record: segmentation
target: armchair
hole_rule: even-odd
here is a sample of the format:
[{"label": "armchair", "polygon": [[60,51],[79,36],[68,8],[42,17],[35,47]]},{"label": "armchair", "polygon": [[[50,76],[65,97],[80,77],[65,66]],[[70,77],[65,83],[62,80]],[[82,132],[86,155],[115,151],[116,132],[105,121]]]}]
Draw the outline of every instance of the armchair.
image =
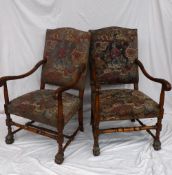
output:
[{"label": "armchair", "polygon": [[[96,30],[91,30],[90,66],[91,92],[92,103],[91,106],[91,121],[93,133],[94,141],[93,149],[93,153],[96,157],[100,154],[99,141],[98,137],[101,134],[117,132],[127,132],[145,130],[152,136],[154,140],[153,145],[154,149],[157,150],[161,149],[160,134],[162,126],[161,122],[163,117],[164,111],[163,107],[164,103],[165,91],[171,90],[171,84],[165,80],[156,78],[154,78],[147,73],[142,63],[138,60],[137,37],[137,29],[132,29],[117,27],[108,27],[100,29]],[[139,81],[138,68],[140,68],[144,75],[149,79],[155,82],[162,84],[159,103],[156,102],[145,94],[139,90],[138,85]],[[128,127],[111,128],[101,129],[100,126],[100,122],[109,121],[115,121],[118,120],[130,120],[134,122],[136,119],[140,124],[142,126]],[[134,84],[134,89],[102,89],[103,85],[116,85],[119,84]],[[154,118],[155,116],[157,119],[157,123],[152,126],[147,126],[139,119],[148,118]],[[151,132],[151,128],[157,131],[155,135]]]},{"label": "armchair", "polygon": [[[44,59],[37,63],[35,67],[28,72],[24,74],[16,76],[7,76],[0,78],[0,87],[3,86],[4,90],[5,106],[4,104],[5,112],[7,117],[6,122],[8,129],[8,133],[6,137],[6,143],[11,145],[14,141],[14,134],[23,129],[55,139],[58,143],[58,152],[55,157],[55,162],[60,165],[64,159],[64,151],[66,148],[74,138],[78,131],[83,131],[83,99],[85,79],[87,70],[87,65],[90,41],[90,32],[85,32],[70,28],[60,28],[56,29],[47,30],[44,54]],[[21,96],[10,101],[9,98],[7,84],[9,80],[15,80],[26,77],[30,75],[37,70],[42,65],[42,70],[40,90],[34,91]],[[65,135],[63,132],[65,124],[72,118],[72,116],[78,112],[78,120],[79,126],[72,135]],[[10,114],[12,114],[26,118],[31,120],[24,125],[13,121]],[[57,131],[53,131],[33,124],[37,122],[49,125],[57,128]],[[45,84],[55,85],[60,86],[55,90],[45,89]],[[78,90],[78,96],[65,92],[70,89]],[[68,139],[67,143],[63,147],[64,137]],[[12,130],[12,125],[13,125],[19,128],[13,131]]]}]

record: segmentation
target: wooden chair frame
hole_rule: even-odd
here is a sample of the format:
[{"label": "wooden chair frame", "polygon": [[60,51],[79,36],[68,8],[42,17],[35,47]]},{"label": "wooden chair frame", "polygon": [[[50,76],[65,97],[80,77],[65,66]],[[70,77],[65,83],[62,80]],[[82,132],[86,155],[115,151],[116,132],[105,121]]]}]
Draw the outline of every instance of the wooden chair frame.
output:
[{"label": "wooden chair frame", "polygon": [[[160,109],[159,116],[156,124],[151,126],[147,126],[138,119],[136,119],[139,123],[142,126],[134,127],[122,127],[118,128],[100,129],[99,126],[100,121],[99,108],[99,102],[100,104],[99,96],[101,88],[101,87],[100,83],[96,80],[96,70],[92,68],[91,75],[91,96],[92,100],[91,111],[91,121],[93,133],[94,141],[93,149],[93,153],[96,157],[100,154],[100,150],[99,145],[98,138],[100,134],[118,132],[127,132],[145,130],[153,137],[154,141],[153,146],[155,150],[160,150],[161,148],[160,136],[160,132],[162,128],[162,124],[161,124],[163,117],[164,111],[164,107],[163,109],[164,103],[165,91],[170,91],[171,89],[171,84],[167,81],[163,79],[155,78],[148,74],[143,65],[137,58],[135,62],[147,78],[152,81],[155,82],[162,84],[159,101],[159,105]],[[138,91],[138,83],[134,83],[134,89]],[[152,129],[156,130],[156,134],[155,135],[149,130]],[[135,119],[134,119],[130,121],[135,121]]]},{"label": "wooden chair frame", "polygon": [[[57,132],[41,127],[40,127],[33,125],[34,121],[27,122],[27,123],[23,125],[12,121],[10,114],[7,109],[7,105],[10,103],[9,98],[8,91],[7,82],[11,80],[15,80],[24,78],[30,75],[36,71],[39,67],[47,62],[46,58],[37,63],[34,68],[33,68],[28,72],[24,74],[16,76],[7,76],[0,78],[0,87],[2,87],[3,85],[4,91],[4,95],[5,103],[4,107],[6,116],[7,116],[6,120],[6,124],[8,128],[8,133],[5,140],[7,144],[12,144],[14,141],[14,134],[23,129],[26,130],[57,140],[59,146],[58,148],[58,152],[55,157],[55,161],[57,164],[61,164],[63,162],[64,158],[64,151],[66,148],[74,138],[79,130],[81,131],[85,130],[83,128],[83,100],[84,90],[79,90],[78,88],[79,94],[79,96],[81,103],[78,114],[78,121],[79,125],[72,135],[68,136],[63,134],[64,124],[63,110],[62,97],[62,93],[67,90],[72,89],[76,85],[80,78],[86,67],[86,65],[85,64],[81,64],[81,66],[76,70],[75,75],[75,80],[71,83],[64,87],[59,87],[55,92],[54,97],[58,99],[58,103],[57,124]],[[41,79],[41,85],[40,89],[45,89],[45,84]],[[63,147],[64,137],[68,139],[68,140],[64,146]],[[13,131],[12,130],[12,126],[15,126],[19,128]]]}]

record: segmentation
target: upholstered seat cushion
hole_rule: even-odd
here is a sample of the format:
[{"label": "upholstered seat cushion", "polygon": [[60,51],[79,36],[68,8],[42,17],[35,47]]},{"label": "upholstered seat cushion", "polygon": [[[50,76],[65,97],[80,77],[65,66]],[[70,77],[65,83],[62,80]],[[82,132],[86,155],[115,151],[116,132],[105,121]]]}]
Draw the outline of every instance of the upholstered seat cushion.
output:
[{"label": "upholstered seat cushion", "polygon": [[112,90],[102,90],[100,93],[100,115],[101,120],[122,120],[126,119],[143,118],[148,118],[157,117],[159,114],[159,107],[158,103],[157,103],[149,97],[140,91],[128,89],[114,89]]},{"label": "upholstered seat cushion", "polygon": [[[56,120],[57,112],[57,101],[54,97],[54,90],[37,90],[24,95],[12,100],[8,106],[8,111],[9,113],[24,117],[25,118],[33,120],[41,123],[48,124],[52,126],[56,126],[57,124],[57,118]],[[64,122],[67,123],[72,116],[77,112],[80,106],[80,101],[78,97],[68,93],[63,93],[62,98],[63,104],[63,108]]]}]

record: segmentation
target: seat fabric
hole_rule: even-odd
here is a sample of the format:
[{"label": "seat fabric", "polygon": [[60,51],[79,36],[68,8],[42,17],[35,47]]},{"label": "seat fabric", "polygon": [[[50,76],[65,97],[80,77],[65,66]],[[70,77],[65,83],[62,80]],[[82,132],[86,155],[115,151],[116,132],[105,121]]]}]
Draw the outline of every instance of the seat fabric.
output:
[{"label": "seat fabric", "polygon": [[108,90],[104,90],[100,91],[100,120],[104,121],[113,120],[138,119],[136,118],[147,118],[158,117],[159,113],[159,107],[158,103],[157,103],[149,97],[143,93],[137,90],[125,89],[112,89]]},{"label": "seat fabric", "polygon": [[[33,120],[41,123],[48,124],[52,126],[57,126],[57,119],[56,119],[58,108],[58,102],[54,97],[54,90],[38,90],[26,94],[15,99],[11,101],[9,105],[8,106],[8,112],[15,115],[21,116],[25,118]],[[80,100],[77,96],[67,93],[63,93],[62,98],[63,104],[63,108],[64,122],[67,123],[72,116],[77,112],[80,106]]]}]

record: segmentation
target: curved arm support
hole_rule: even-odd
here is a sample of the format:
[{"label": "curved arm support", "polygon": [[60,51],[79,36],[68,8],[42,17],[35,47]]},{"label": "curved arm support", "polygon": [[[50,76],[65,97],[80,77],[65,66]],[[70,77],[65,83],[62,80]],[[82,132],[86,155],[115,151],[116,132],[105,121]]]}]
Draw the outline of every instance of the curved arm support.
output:
[{"label": "curved arm support", "polygon": [[55,92],[55,97],[58,101],[58,108],[57,123],[57,128],[60,129],[60,128],[63,129],[64,125],[63,109],[62,96],[62,92],[63,92],[72,88],[76,85],[80,78],[82,74],[85,70],[86,67],[85,64],[81,64],[81,66],[79,66],[75,73],[75,78],[76,76],[75,80],[68,85],[64,87],[59,87]]},{"label": "curved arm support", "polygon": [[40,61],[28,72],[27,73],[15,76],[5,76],[0,78],[0,87],[1,87],[5,85],[7,81],[12,80],[14,80],[24,78],[30,75],[36,71],[42,64],[46,63],[46,60],[42,60]]},{"label": "curved arm support", "polygon": [[162,85],[163,90],[166,91],[170,91],[171,89],[171,84],[167,81],[163,79],[155,78],[153,77],[149,74],[148,73],[145,69],[142,63],[138,60],[136,60],[136,63],[140,68],[143,73],[148,79],[158,83],[161,83]]}]

